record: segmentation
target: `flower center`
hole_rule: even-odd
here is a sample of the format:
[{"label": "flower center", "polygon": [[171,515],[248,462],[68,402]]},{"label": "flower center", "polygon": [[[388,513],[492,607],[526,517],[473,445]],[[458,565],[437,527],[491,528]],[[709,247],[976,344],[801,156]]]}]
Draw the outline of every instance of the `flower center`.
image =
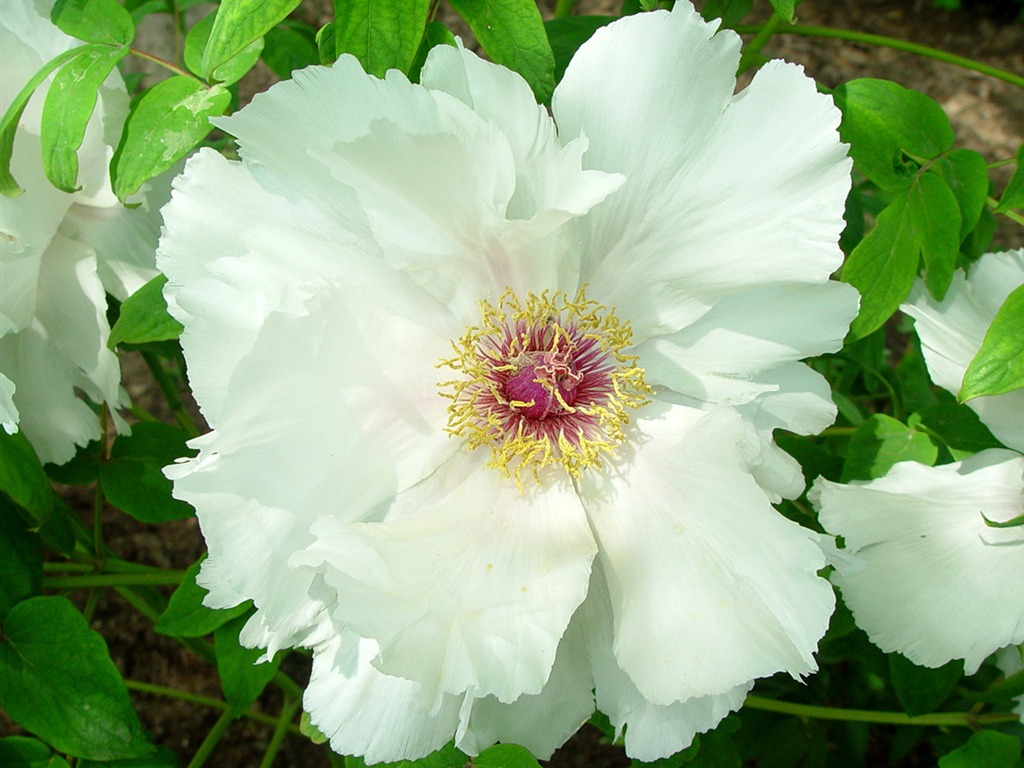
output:
[{"label": "flower center", "polygon": [[636,365],[637,356],[626,354],[632,330],[610,310],[585,298],[582,289],[572,301],[564,293],[529,294],[523,302],[510,290],[506,290],[495,305],[482,300],[482,321],[452,343],[456,356],[438,363],[459,373],[461,377],[439,383],[442,395],[450,400],[447,432],[467,439],[471,447],[488,446],[493,454],[490,463],[521,483],[525,469],[538,481],[540,469],[559,463],[575,478],[587,467],[599,465],[602,457],[626,439],[621,428],[629,421],[628,410],[645,404],[651,390],[644,381],[644,370]]}]

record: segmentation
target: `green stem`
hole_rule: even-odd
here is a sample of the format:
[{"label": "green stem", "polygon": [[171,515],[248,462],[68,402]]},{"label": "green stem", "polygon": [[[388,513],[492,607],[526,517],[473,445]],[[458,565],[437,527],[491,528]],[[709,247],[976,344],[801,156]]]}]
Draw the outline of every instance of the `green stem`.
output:
[{"label": "green stem", "polygon": [[768,41],[783,22],[783,18],[774,12],[767,22],[762,25],[749,44],[744,47],[737,73],[741,74],[753,66],[758,55]]},{"label": "green stem", "polygon": [[940,726],[959,726],[975,728],[980,725],[1015,722],[1020,719],[1013,713],[998,713],[983,715],[976,715],[970,712],[954,713],[936,713],[912,717],[901,712],[891,712],[836,708],[807,705],[775,700],[756,696],[748,696],[744,705],[754,709],[817,719],[897,725]]},{"label": "green stem", "polygon": [[141,351],[142,356],[158,386],[166,399],[167,403],[180,427],[193,436],[199,435],[199,430],[185,408],[184,404],[179,395],[175,384],[164,368],[160,359],[153,352]]},{"label": "green stem", "polygon": [[[98,560],[103,558],[103,548],[102,516],[104,508],[104,497],[102,489],[102,482],[97,475],[94,491],[93,516],[94,553]],[[106,406],[100,408],[100,434],[99,461],[103,463],[109,460],[108,419],[109,412]]]},{"label": "green stem", "polygon": [[553,15],[557,19],[562,19],[571,17],[573,12],[574,0],[557,0]]},{"label": "green stem", "polygon": [[[1024,226],[1024,216],[1021,215],[1011,210],[1001,211],[999,214],[1005,216],[1016,223]],[[995,208],[998,203],[993,197],[987,197],[986,201],[988,206],[991,208]]]},{"label": "green stem", "polygon": [[201,768],[210,756],[234,719],[233,713],[229,710],[225,710],[208,733],[186,768]]},{"label": "green stem", "polygon": [[[833,28],[796,25],[786,25],[775,31],[780,34],[792,34],[802,36],[838,39],[894,49],[955,65],[970,70],[975,71],[1020,87],[1024,88],[1024,77],[960,56],[934,48],[885,36]],[[765,25],[742,25],[735,28],[736,33],[757,35]]]},{"label": "green stem", "polygon": [[152,585],[178,585],[184,577],[184,571],[172,571],[168,570],[154,573],[101,573],[59,576],[45,576],[43,582],[43,587],[49,589],[68,589],[92,587],[110,587]]},{"label": "green stem", "polygon": [[159,66],[179,75],[184,76],[202,82],[201,80],[191,73],[177,66],[172,63],[154,55],[134,48],[129,48],[130,53],[142,59],[155,63]]},{"label": "green stem", "polygon": [[[142,693],[174,699],[222,711],[229,711],[229,705],[224,701],[181,690],[135,680],[125,679],[127,689]],[[251,709],[242,714],[242,717],[259,723],[277,727],[279,719]],[[289,723],[286,730],[291,733],[302,735],[299,726]]]},{"label": "green stem", "polygon": [[299,700],[286,697],[281,709],[280,714],[270,741],[258,768],[271,768],[274,761],[283,743],[285,737],[288,732],[288,727],[291,723],[299,706]]}]

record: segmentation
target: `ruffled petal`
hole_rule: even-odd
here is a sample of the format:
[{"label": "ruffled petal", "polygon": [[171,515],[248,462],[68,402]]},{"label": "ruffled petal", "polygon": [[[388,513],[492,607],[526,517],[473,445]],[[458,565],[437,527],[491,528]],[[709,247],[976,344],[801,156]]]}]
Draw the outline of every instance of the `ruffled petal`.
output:
[{"label": "ruffled petal", "polygon": [[1024,457],[1009,451],[991,448],[957,463],[933,467],[907,462],[898,463],[881,479],[845,485],[819,478],[809,494],[820,511],[820,521],[827,530],[845,538],[846,550],[862,562],[839,566],[833,577],[857,622],[876,645],[886,652],[898,651],[922,666],[937,667],[955,658],[964,658],[966,674],[973,674],[987,656],[1004,645],[1024,643],[1024,528],[987,527],[983,516],[1000,523],[1020,515],[1024,498]]},{"label": "ruffled petal", "polygon": [[[756,286],[824,281],[842,262],[838,241],[851,164],[838,137],[839,111],[797,67],[773,61],[760,70],[747,90],[732,96],[740,40],[731,30],[712,34],[717,26],[705,23],[688,3],[677,3],[670,14],[641,14],[602,28],[580,49],[555,94],[552,107],[563,138],[585,133],[592,146],[585,159],[590,167],[625,173],[628,183],[586,218],[583,276],[596,294],[632,318],[639,341],[666,330],[665,320],[637,286],[673,290],[697,307],[717,296]],[[636,115],[659,115],[659,119],[637,120]]]},{"label": "ruffled petal", "polygon": [[473,701],[468,720],[464,720],[455,745],[468,754],[475,755],[497,742],[518,744],[526,748],[537,758],[546,760],[580,728],[594,712],[593,677],[587,653],[589,627],[579,619],[583,606],[574,615],[559,646],[549,679],[539,694],[521,696],[512,703],[502,703],[492,696]]},{"label": "ruffled petal", "polygon": [[[1024,249],[986,254],[972,266],[967,276],[958,270],[943,300],[936,302],[920,279],[916,282],[902,310],[916,319],[915,326],[932,380],[955,395],[959,392],[967,368],[977,353],[996,313],[1012,290],[1024,283]],[[1024,452],[1024,389],[1017,389],[1000,395],[975,398],[966,402],[1003,444]]]},{"label": "ruffled petal", "polygon": [[431,713],[423,702],[421,686],[415,682],[382,674],[370,663],[379,650],[373,641],[361,639],[349,632],[343,631],[314,650],[312,674],[303,699],[304,709],[309,712],[312,723],[330,740],[331,748],[340,754],[362,756],[367,763],[418,759],[440,748],[452,738],[458,724],[461,700],[454,696],[446,696],[436,712]]},{"label": "ruffled petal", "polygon": [[744,451],[751,434],[733,410],[707,411],[652,403],[638,419],[634,450],[604,476],[584,475],[580,492],[599,541],[599,561],[605,571],[614,614],[614,657],[647,701],[661,705],[730,692],[754,679],[782,671],[798,677],[817,669],[812,654],[825,630],[835,602],[831,587],[815,573],[826,564],[814,533],[783,518],[769,505],[769,495],[753,480]]},{"label": "ruffled petal", "polygon": [[740,684],[723,694],[697,697],[670,704],[656,704],[646,699],[616,660],[613,648],[613,613],[603,572],[597,565],[587,600],[580,609],[578,621],[585,629],[588,658],[592,667],[598,709],[607,715],[615,728],[617,737],[624,736],[626,754],[637,760],[649,762],[680,751],[689,746],[696,735],[712,729],[728,714],[739,709],[754,682]]},{"label": "ruffled petal", "polygon": [[383,523],[347,524],[326,517],[312,527],[316,542],[291,558],[291,564],[317,569],[337,593],[336,622],[380,643],[381,652],[375,664],[384,673],[418,681],[436,703],[446,694],[492,695],[505,703],[540,692],[549,676],[559,642],[573,612],[585,596],[595,545],[580,503],[567,482],[521,493],[514,482],[485,466],[486,452],[460,453],[421,484],[395,497]]},{"label": "ruffled petal", "polygon": [[5,375],[0,372],[0,426],[9,434],[13,434],[17,431],[19,419],[19,413],[14,403],[13,398],[16,388],[13,382]]},{"label": "ruffled petal", "polygon": [[115,407],[123,403],[119,385],[120,373],[117,358],[105,345],[110,332],[106,317],[106,298],[96,274],[96,260],[90,249],[56,235],[40,263],[39,289],[35,314],[29,328],[0,338],[0,356],[5,374],[16,386],[12,400],[20,414],[20,427],[44,462],[64,463],[73,456],[77,447],[99,436],[99,424],[95,414],[75,393],[76,387],[97,403],[107,403]]}]

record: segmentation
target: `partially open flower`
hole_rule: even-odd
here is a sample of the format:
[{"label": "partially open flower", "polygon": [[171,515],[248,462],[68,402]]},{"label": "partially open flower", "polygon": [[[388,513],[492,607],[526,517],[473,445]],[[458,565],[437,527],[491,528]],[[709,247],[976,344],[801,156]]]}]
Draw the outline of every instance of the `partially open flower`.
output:
[{"label": "partially open flower", "polygon": [[[1024,457],[1012,450],[987,449],[956,463],[933,467],[907,462],[896,464],[883,478],[841,485],[819,477],[810,493],[826,530],[845,538],[845,547],[859,559],[839,563],[834,578],[861,629],[885,652],[898,651],[922,666],[937,667],[953,659],[963,659],[969,675],[992,653],[1005,645],[1024,643],[1024,525],[1001,527],[1024,515]],[[929,372],[936,383],[955,394],[997,311],[1013,289],[1024,283],[1024,250],[984,255],[965,275],[958,272],[942,302],[934,300],[919,280],[902,310],[913,316]],[[967,401],[1004,445],[1024,450],[1024,390]]]},{"label": "partially open flower", "polygon": [[548,756],[599,707],[625,735],[627,753],[647,761],[677,751],[741,704],[754,679],[780,672],[808,675],[834,603],[817,535],[777,514],[771,503],[802,492],[800,466],[772,443],[773,429],[818,432],[835,418],[828,385],[799,360],[839,348],[858,303],[853,288],[828,280],[843,258],[837,244],[851,166],[837,133],[839,113],[798,67],[774,61],[734,95],[740,41],[679,2],[673,11],[630,16],[599,31],[574,57],[547,113],[518,76],[454,46],[432,49],[418,86],[393,71],[382,81],[366,75],[352,57],[297,73],[219,125],[239,139],[240,163],[205,150],[190,162],[168,207],[159,257],[171,311],[186,326],[182,338],[194,391],[214,431],[195,441],[198,457],[169,469],[177,496],[195,505],[211,553],[200,576],[212,607],[253,599],[258,609],[242,636],[252,646],[310,646],[315,660],[304,704],[336,750],[375,761],[423,756],[451,739],[472,754],[500,739]]},{"label": "partially open flower", "polygon": [[[99,421],[94,411],[75,393],[79,390],[95,403],[123,405],[118,359],[105,345],[109,337],[106,292],[122,300],[156,274],[154,254],[160,226],[158,210],[169,194],[169,178],[140,198],[141,207],[130,210],[121,205],[111,190],[108,169],[128,108],[128,95],[116,69],[100,87],[96,110],[89,122],[79,154],[81,190],[71,195],[58,190],[45,178],[40,153],[40,119],[47,86],[38,88],[16,128],[11,171],[25,192],[16,197],[3,199],[0,216],[0,421],[7,432],[23,431],[43,461],[63,463],[73,456],[77,447],[99,436]],[[64,34],[48,20],[53,0],[5,0],[0,20],[0,112],[5,112],[22,88],[52,57],[81,43]]]}]

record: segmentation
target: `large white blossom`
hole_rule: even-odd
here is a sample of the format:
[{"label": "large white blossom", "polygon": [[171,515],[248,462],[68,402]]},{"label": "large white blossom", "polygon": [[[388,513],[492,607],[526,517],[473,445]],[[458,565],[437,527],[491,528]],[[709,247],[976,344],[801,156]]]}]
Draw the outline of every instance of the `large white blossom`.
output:
[{"label": "large white blossom", "polygon": [[[910,462],[898,463],[882,478],[845,485],[819,478],[809,494],[820,510],[820,521],[829,532],[845,537],[845,547],[859,559],[839,563],[833,578],[858,623],[884,652],[898,651],[922,666],[937,667],[953,659],[964,659],[966,672],[974,673],[986,657],[1005,645],[1024,643],[1024,527],[996,528],[985,522],[1006,523],[1024,514],[1024,457],[1014,450],[988,449],[953,464],[931,467]],[[1024,282],[1024,250],[984,255],[966,274],[958,271],[943,301],[934,300],[919,279],[902,309],[913,318],[932,380],[955,395],[960,389],[965,371],[979,349],[994,316],[1011,291]],[[1024,389],[968,401],[991,431],[1007,446],[1024,451]]]},{"label": "large white blossom", "polygon": [[181,321],[191,384],[213,431],[193,442],[200,455],[169,469],[177,496],[195,505],[210,551],[199,578],[215,608],[253,598],[258,610],[243,632],[243,642],[268,648],[310,646],[315,658],[304,704],[335,750],[377,761],[421,756],[451,740],[471,754],[497,741],[517,742],[547,757],[599,707],[624,734],[627,753],[648,760],[675,752],[741,705],[753,680],[782,671],[799,678],[815,670],[813,654],[835,604],[818,535],[778,515],[771,503],[800,494],[804,484],[797,462],[773,445],[772,429],[816,433],[835,418],[827,383],[799,360],[839,348],[858,303],[851,287],[828,280],[843,258],[837,245],[851,164],[837,134],[839,113],[797,66],[771,61],[740,94],[733,91],[741,41],[679,2],[673,11],[630,16],[599,31],[578,51],[555,93],[549,115],[519,76],[453,46],[432,49],[418,86],[392,71],[382,81],[366,75],[352,57],[298,72],[219,125],[238,139],[240,163],[202,150],[176,183],[158,256],[171,312]]},{"label": "large white blossom", "polygon": [[[59,191],[45,178],[41,159],[40,122],[47,84],[37,89],[16,128],[11,171],[24,191],[20,196],[0,198],[0,422],[7,431],[23,430],[42,460],[60,463],[72,458],[77,447],[99,436],[99,421],[94,411],[76,395],[76,388],[94,402],[118,406],[125,403],[116,355],[108,349],[107,292],[122,300],[155,275],[155,249],[160,227],[158,209],[169,193],[169,180],[139,199],[141,206],[131,211],[120,204],[110,186],[108,167],[130,104],[122,78],[115,70],[100,87],[96,106],[79,153],[79,192],[70,194]],[[64,34],[48,20],[53,0],[4,0],[0,21],[0,110],[6,111],[24,85],[53,57],[82,43]]]}]

